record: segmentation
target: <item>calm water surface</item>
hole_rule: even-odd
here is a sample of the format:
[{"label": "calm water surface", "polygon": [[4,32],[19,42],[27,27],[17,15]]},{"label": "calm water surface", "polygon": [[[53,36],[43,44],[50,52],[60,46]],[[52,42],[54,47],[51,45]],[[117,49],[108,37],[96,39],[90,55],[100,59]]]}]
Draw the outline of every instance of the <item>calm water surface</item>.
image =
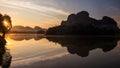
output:
[{"label": "calm water surface", "polygon": [[14,35],[16,34],[9,34],[11,35],[7,35],[6,40],[7,41],[6,48],[11,56],[12,56],[12,60],[11,63],[10,68],[120,68],[120,43],[119,38],[107,37],[62,37],[46,37],[46,38],[39,35],[31,34],[20,34]]}]

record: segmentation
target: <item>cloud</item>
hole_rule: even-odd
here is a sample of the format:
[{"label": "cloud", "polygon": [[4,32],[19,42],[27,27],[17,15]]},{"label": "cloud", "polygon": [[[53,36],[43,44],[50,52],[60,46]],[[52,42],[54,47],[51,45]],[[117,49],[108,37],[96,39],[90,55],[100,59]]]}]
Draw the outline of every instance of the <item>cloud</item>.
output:
[{"label": "cloud", "polygon": [[1,6],[12,8],[23,9],[28,9],[32,10],[37,11],[48,14],[54,13],[55,14],[66,15],[70,14],[69,13],[59,9],[52,7],[51,7],[40,5],[35,4],[35,3],[23,1],[19,1],[11,0],[13,1],[2,0],[0,3],[1,3],[0,7]]}]

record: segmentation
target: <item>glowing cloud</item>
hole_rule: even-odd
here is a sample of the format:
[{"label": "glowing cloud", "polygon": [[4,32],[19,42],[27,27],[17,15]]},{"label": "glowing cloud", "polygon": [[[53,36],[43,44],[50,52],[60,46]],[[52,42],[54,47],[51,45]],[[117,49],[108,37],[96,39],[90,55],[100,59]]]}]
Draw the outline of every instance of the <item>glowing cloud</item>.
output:
[{"label": "glowing cloud", "polygon": [[0,3],[2,3],[0,6],[8,7],[12,8],[23,9],[29,9],[42,12],[44,13],[48,13],[48,14],[52,13],[64,15],[68,15],[69,13],[62,10],[51,7],[44,6],[35,4],[31,2],[17,1],[11,1],[3,0],[5,1],[1,1]]}]

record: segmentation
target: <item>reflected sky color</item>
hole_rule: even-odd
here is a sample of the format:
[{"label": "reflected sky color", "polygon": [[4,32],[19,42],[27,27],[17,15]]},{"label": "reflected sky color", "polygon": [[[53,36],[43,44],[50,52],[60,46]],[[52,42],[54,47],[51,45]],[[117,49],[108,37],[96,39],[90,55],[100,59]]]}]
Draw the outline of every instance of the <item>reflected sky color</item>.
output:
[{"label": "reflected sky color", "polygon": [[0,10],[1,10],[0,12],[3,14],[7,13],[7,14],[11,16],[13,21],[13,25],[23,25],[24,23],[24,26],[32,26],[32,27],[36,25],[38,25],[42,27],[47,28],[52,26],[59,25],[62,20],[66,20],[67,16],[72,13],[77,13],[77,12],[85,10],[89,12],[91,16],[95,18],[100,19],[103,17],[101,16],[108,16],[113,17],[117,22],[118,20],[118,24],[119,26],[120,17],[119,19],[120,11],[120,0],[0,0]]},{"label": "reflected sky color", "polygon": [[[63,46],[60,44],[56,42],[48,41],[48,39],[44,38],[42,38],[39,36],[35,34],[28,34],[30,35],[24,34],[10,34],[6,36],[7,45],[6,46],[7,49],[10,49],[10,52],[12,56],[12,59],[11,68],[34,68],[38,67],[49,68],[78,68],[82,67],[87,68],[103,68],[107,66],[107,68],[110,67],[108,68],[120,67],[119,65],[120,59],[119,60],[120,54],[120,41],[118,41],[116,46],[111,50],[107,52],[102,52],[104,51],[100,48],[93,49],[89,51],[89,55],[87,57],[83,57],[79,56],[76,54],[70,54],[67,49],[68,44],[72,44],[70,43],[63,44],[66,45],[66,46]],[[75,42],[75,44],[80,43],[81,42]],[[94,43],[100,43],[100,41],[96,42]],[[112,42],[108,42],[108,44],[110,43]],[[29,38],[27,37],[28,35],[29,37]],[[87,45],[84,46],[87,47]],[[36,38],[37,36],[37,40]],[[84,40],[83,42],[85,42]],[[73,45],[75,46],[77,45]],[[109,47],[108,48],[109,50]],[[104,60],[106,61],[103,61]]]},{"label": "reflected sky color", "polygon": [[[12,65],[14,66],[29,65],[39,61],[44,61],[57,58],[67,55],[68,53],[66,49],[67,48],[63,48],[58,44],[57,44],[50,42],[46,39],[44,38],[40,40],[36,41],[34,39],[26,40],[18,41],[11,39],[10,34],[7,38],[6,36],[7,45],[6,46],[9,50],[10,48],[10,51],[12,55],[13,59],[11,60],[13,61]],[[35,34],[34,37],[36,36]]]}]

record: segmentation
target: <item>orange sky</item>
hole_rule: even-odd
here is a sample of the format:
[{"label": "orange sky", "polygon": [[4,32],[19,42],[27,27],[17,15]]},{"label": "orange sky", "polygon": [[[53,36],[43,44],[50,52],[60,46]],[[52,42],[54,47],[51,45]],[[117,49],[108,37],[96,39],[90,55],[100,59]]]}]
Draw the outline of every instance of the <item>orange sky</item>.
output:
[{"label": "orange sky", "polygon": [[52,26],[59,25],[61,21],[61,20],[65,19],[65,18],[69,13],[59,9],[51,7],[39,5],[35,4],[36,3],[22,1],[16,0],[9,0],[11,1],[6,0],[2,0],[1,2],[0,0],[0,10],[1,10],[0,12],[3,14],[7,14],[11,16],[12,20],[13,26],[15,25],[30,26],[32,27],[36,26],[40,26],[44,28],[47,28]]},{"label": "orange sky", "polygon": [[[119,15],[120,15],[119,5],[117,4],[119,0],[113,1],[114,0],[109,0],[109,3],[108,0],[104,1],[106,0],[93,1],[95,2],[87,0],[73,0],[75,1],[71,0],[28,0],[30,1],[26,0],[0,0],[0,13],[5,14],[7,14],[11,16],[12,20],[13,26],[16,25],[29,26],[33,27],[35,26],[39,26],[45,28],[47,28],[58,25],[60,24],[62,20],[66,20],[67,16],[72,13],[77,13],[77,12],[85,10],[89,12],[91,14],[89,15],[95,18],[100,19],[101,19],[103,15],[113,17],[115,20],[120,21]],[[119,21],[118,24],[119,26]]]}]

